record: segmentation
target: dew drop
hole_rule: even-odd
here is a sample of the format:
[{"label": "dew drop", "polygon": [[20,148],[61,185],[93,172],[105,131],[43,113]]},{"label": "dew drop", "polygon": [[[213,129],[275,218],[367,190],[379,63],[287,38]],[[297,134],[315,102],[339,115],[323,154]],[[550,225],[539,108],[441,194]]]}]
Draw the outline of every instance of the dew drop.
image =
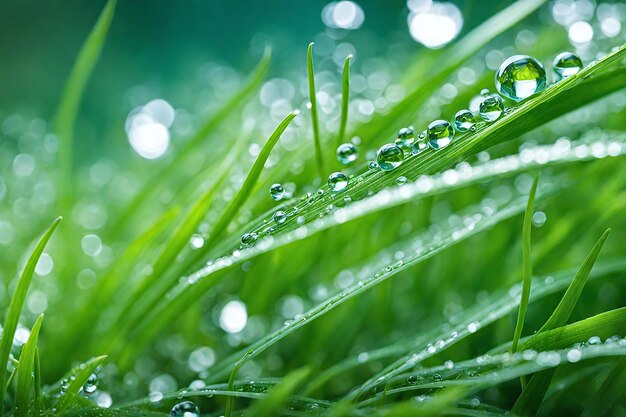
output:
[{"label": "dew drop", "polygon": [[281,224],[285,222],[286,218],[287,217],[285,212],[280,210],[276,212],[275,212],[273,216],[273,219],[276,223]]},{"label": "dew drop", "polygon": [[410,385],[415,385],[417,382],[418,381],[416,376],[415,375],[411,375],[407,377],[407,383]]},{"label": "dew drop", "polygon": [[553,69],[559,78],[566,78],[573,75],[577,73],[582,69],[583,65],[582,60],[576,54],[569,52],[562,52],[556,56],[553,62]]},{"label": "dew drop", "polygon": [[368,164],[368,168],[371,170],[377,170],[379,167],[377,163],[373,161],[370,161]]},{"label": "dew drop", "polygon": [[459,132],[466,132],[472,129],[476,125],[476,120],[472,112],[466,109],[458,111],[455,115],[454,120],[454,125],[455,129]]},{"label": "dew drop", "polygon": [[425,134],[420,134],[415,142],[412,147],[412,153],[413,155],[417,155],[428,149],[428,145],[425,140]]},{"label": "dew drop", "polygon": [[427,134],[429,146],[434,149],[439,149],[443,148],[447,146],[451,143],[454,136],[454,130],[449,122],[442,120],[435,120],[428,125]]},{"label": "dew drop", "polygon": [[356,160],[358,156],[358,151],[355,145],[351,143],[345,143],[338,146],[336,151],[336,155],[339,162],[344,165],[348,165]]},{"label": "dew drop", "polygon": [[495,95],[491,95],[483,100],[480,104],[479,108],[479,112],[482,119],[487,122],[492,122],[497,120],[502,114],[504,109],[504,105],[503,101],[499,96]]},{"label": "dew drop", "polygon": [[88,378],[87,380],[83,386],[83,390],[86,394],[90,394],[94,393],[97,389],[97,383],[98,379],[96,374],[92,373]]},{"label": "dew drop", "polygon": [[396,179],[397,184],[402,185],[407,183],[407,178],[404,176],[401,176]]},{"label": "dew drop", "polygon": [[185,401],[175,404],[170,412],[170,417],[200,417],[200,411],[198,407],[194,403],[190,401]]},{"label": "dew drop", "polygon": [[508,98],[517,102],[540,92],[544,90],[546,86],[546,74],[545,70],[540,62],[534,58],[526,55],[515,55],[505,60],[496,73],[496,88],[500,94]]},{"label": "dew drop", "polygon": [[381,169],[385,171],[390,171],[396,168],[401,165],[404,159],[404,154],[401,148],[393,144],[385,144],[378,150],[377,155],[377,162]]},{"label": "dew drop", "polygon": [[441,375],[437,373],[434,373],[432,377],[435,382],[439,382],[443,379]]},{"label": "dew drop", "polygon": [[258,236],[256,233],[252,232],[253,233],[246,233],[242,236],[241,241],[242,244],[246,245],[250,245],[254,243],[257,240]]},{"label": "dew drop", "polygon": [[285,192],[284,188],[281,184],[275,183],[277,184],[273,184],[270,188],[270,194],[271,198],[275,201],[280,201],[284,196]]},{"label": "dew drop", "polygon": [[415,141],[415,137],[414,128],[411,126],[403,128],[398,131],[398,140],[400,140],[401,144],[406,147],[409,148],[413,145]]},{"label": "dew drop", "polygon": [[344,190],[348,185],[348,177],[341,172],[335,172],[330,175],[328,179],[328,184],[332,192],[338,192]]}]

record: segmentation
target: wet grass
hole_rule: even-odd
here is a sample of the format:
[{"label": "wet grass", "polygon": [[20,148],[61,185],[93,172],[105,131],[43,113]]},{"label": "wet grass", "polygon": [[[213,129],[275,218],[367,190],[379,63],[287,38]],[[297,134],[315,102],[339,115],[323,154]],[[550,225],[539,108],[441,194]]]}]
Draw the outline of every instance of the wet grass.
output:
[{"label": "wet grass", "polygon": [[[100,233],[113,252],[113,262],[97,268],[95,284],[79,288],[74,277],[84,271],[74,260],[84,232],[74,219],[52,238],[61,218],[55,220],[32,251],[26,244],[18,250],[30,256],[11,289],[0,348],[0,398],[6,415],[125,416],[166,416],[173,405],[187,398],[198,404],[203,415],[313,415],[396,416],[421,415],[522,416],[558,414],[620,415],[626,408],[623,396],[626,315],[621,294],[626,288],[626,261],[622,243],[624,236],[626,127],[623,109],[611,108],[624,97],[626,48],[616,48],[579,72],[517,105],[494,123],[479,123],[476,130],[457,136],[449,147],[406,156],[404,163],[391,173],[368,168],[364,151],[394,140],[393,133],[420,116],[444,83],[470,59],[546,2],[530,0],[516,2],[445,50],[420,53],[406,77],[406,97],[365,123],[349,118],[351,56],[346,59],[340,75],[341,104],[338,131],[325,132],[319,119],[311,43],[306,54],[311,124],[304,133],[306,145],[288,153],[277,146],[299,111],[289,112],[268,136],[251,163],[246,152],[251,139],[262,136],[257,126],[241,128],[240,110],[259,90],[270,64],[269,49],[240,90],[203,121],[174,155],[143,176],[143,186],[124,204],[110,202],[111,220]],[[74,188],[73,131],[82,95],[102,49],[116,4],[109,1],[78,57],[59,107],[55,132],[61,144],[56,168],[61,215],[72,216],[81,199]],[[51,237],[59,297],[52,297],[45,317],[24,310],[35,267]],[[357,135],[361,138],[359,162],[343,169],[351,178],[347,190],[334,194],[324,183],[337,145]],[[226,334],[215,323],[225,302],[240,298],[247,305],[248,323],[242,333]],[[274,205],[267,192],[270,183],[292,180],[304,191]],[[187,367],[190,352],[201,346],[209,346],[217,357],[200,373]],[[233,126],[238,133],[231,147],[210,147],[223,138],[221,129]],[[149,385],[164,374],[174,376],[174,387],[162,393]],[[22,348],[12,344],[19,323],[32,329]],[[547,56],[568,45],[536,44],[536,55]],[[461,91],[443,110],[466,108],[467,93]],[[82,388],[94,372],[99,375],[98,392],[89,396]],[[593,113],[583,125],[568,122],[580,110]],[[208,152],[214,163],[191,165],[194,156]],[[259,237],[253,244],[241,244],[241,235],[253,232]],[[288,214],[283,224],[271,219],[278,209]],[[270,156],[280,154],[280,165],[268,165]],[[193,237],[202,236],[200,248],[188,244]],[[155,203],[162,194],[169,194],[165,207]],[[486,75],[469,88],[477,94]],[[302,164],[297,175],[290,171],[294,161]]]}]

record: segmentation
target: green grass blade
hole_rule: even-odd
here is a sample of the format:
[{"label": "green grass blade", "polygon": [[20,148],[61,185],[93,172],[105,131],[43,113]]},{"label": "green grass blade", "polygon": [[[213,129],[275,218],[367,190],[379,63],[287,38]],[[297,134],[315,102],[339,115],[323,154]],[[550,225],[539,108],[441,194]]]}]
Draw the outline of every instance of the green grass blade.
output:
[{"label": "green grass blade", "polygon": [[581,416],[582,417],[603,417],[620,398],[623,398],[624,391],[626,390],[626,357],[621,357],[614,365],[599,389],[589,401]]},{"label": "green grass blade", "polygon": [[353,55],[348,55],[345,60],[342,73],[342,93],[341,112],[341,116],[339,132],[337,140],[337,146],[341,145],[344,141],[349,111],[350,78],[350,63]]},{"label": "green grass blade", "polygon": [[588,255],[572,281],[558,305],[555,309],[550,317],[540,329],[539,332],[541,332],[565,325],[569,319],[574,308],[582,292],[588,277],[595,264],[600,251],[606,240],[611,229],[607,229],[596,243]]},{"label": "green grass blade", "polygon": [[308,76],[309,98],[312,124],[316,161],[319,175],[322,180],[325,175],[320,135],[317,104],[316,98],[315,77],[313,64],[312,49],[314,44],[312,41],[307,48],[307,72]]},{"label": "green grass blade", "polygon": [[0,415],[2,415],[2,405],[5,397],[6,389],[6,370],[13,340],[19,319],[36,265],[46,245],[62,218],[59,217],[52,222],[52,224],[40,239],[25,266],[14,293],[11,299],[8,312],[4,322],[2,337],[0,344]]},{"label": "green grass blade", "polygon": [[71,179],[71,175],[73,167],[73,140],[74,126],[83,94],[87,84],[101,54],[108,30],[114,15],[117,0],[109,0],[105,6],[98,19],[82,47],[66,82],[61,100],[55,116],[54,129],[59,138],[60,144],[59,154],[61,171],[61,189],[66,193],[61,197],[69,198]]},{"label": "green grass blade", "polygon": [[[246,411],[246,415],[253,417],[271,417],[281,415],[284,407],[287,403],[290,395],[300,386],[310,373],[309,368],[303,368],[294,371],[284,377],[281,383],[272,388],[265,399],[261,400],[256,403]],[[229,397],[229,404],[232,411],[232,405],[233,397]],[[230,415],[228,408],[226,415]]]},{"label": "green grass blade", "polygon": [[60,416],[65,411],[74,406],[80,398],[79,394],[82,388],[90,376],[95,372],[98,367],[106,358],[106,356],[100,356],[91,359],[80,366],[70,379],[70,384],[60,395],[55,405],[56,411]]},{"label": "green grass blade", "polygon": [[34,404],[36,408],[35,413],[36,416],[40,416],[44,410],[44,400],[42,394],[41,364],[39,350],[37,347],[35,350],[35,366],[34,377],[35,399]]},{"label": "green grass blade", "polygon": [[[565,325],[569,319],[574,308],[581,294],[588,277],[596,261],[600,251],[611,229],[607,229],[594,246],[580,268],[569,286],[560,302],[544,325],[540,329],[537,334]],[[553,369],[534,374],[528,383],[524,388],[520,396],[515,403],[513,410],[517,415],[524,416],[531,416],[535,415],[541,405],[552,380],[555,370]]]},{"label": "green grass blade", "polygon": [[211,248],[216,242],[222,238],[227,227],[232,221],[248,199],[257,181],[272,150],[293,119],[300,113],[296,110],[283,119],[271,135],[261,150],[247,176],[242,186],[235,196],[229,203],[211,229],[211,233],[204,247],[204,251],[198,251],[198,255]]},{"label": "green grass blade", "polygon": [[518,315],[511,350],[515,353],[521,335],[529,301],[532,279],[531,241],[531,235],[532,221],[534,202],[539,176],[536,176],[533,182],[524,216],[522,237],[523,241],[522,247],[523,267],[522,292]]},{"label": "green grass blade", "polygon": [[[40,314],[32,329],[28,340],[23,347],[19,358],[19,362],[17,370],[17,388],[15,398],[15,417],[25,417],[31,415],[31,408],[30,399],[35,381],[35,361],[37,346],[37,341],[43,318]],[[38,401],[36,398],[35,405]]]}]

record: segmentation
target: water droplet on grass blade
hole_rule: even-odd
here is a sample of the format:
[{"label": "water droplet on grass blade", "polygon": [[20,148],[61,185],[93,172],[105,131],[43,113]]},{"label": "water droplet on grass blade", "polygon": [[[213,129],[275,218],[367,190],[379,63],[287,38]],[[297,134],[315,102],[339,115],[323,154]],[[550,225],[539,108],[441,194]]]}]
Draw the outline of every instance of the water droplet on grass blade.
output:
[{"label": "water droplet on grass blade", "polygon": [[411,126],[400,129],[398,133],[398,138],[405,147],[411,147],[415,141],[415,135],[414,130],[412,126]]},{"label": "water droplet on grass blade", "polygon": [[425,140],[425,135],[421,134],[420,134],[415,142],[412,147],[412,154],[415,155],[419,154],[426,150],[428,147],[428,145]]},{"label": "water droplet on grass blade", "polygon": [[449,145],[454,137],[454,130],[449,122],[442,120],[435,120],[428,125],[427,134],[428,142],[430,147],[434,149],[440,149],[445,147]]},{"label": "water droplet on grass blade", "polygon": [[385,144],[378,150],[377,155],[377,162],[381,169],[385,171],[390,171],[396,168],[401,165],[404,160],[404,154],[401,148],[393,144]]},{"label": "water droplet on grass blade", "polygon": [[556,74],[561,78],[566,78],[573,75],[577,73],[582,69],[583,65],[582,60],[576,54],[569,52],[562,52],[556,56],[553,62],[553,69]]},{"label": "water droplet on grass blade", "polygon": [[274,201],[280,201],[283,197],[285,193],[285,191],[284,187],[280,184],[276,183],[277,184],[273,184],[270,188],[270,195]]},{"label": "water droplet on grass blade", "polygon": [[332,192],[338,192],[344,190],[348,185],[348,177],[341,172],[335,172],[330,175],[328,179],[328,184]]},{"label": "water droplet on grass blade", "polygon": [[97,383],[98,379],[96,374],[92,373],[87,380],[83,386],[83,392],[87,394],[91,394],[95,392],[97,389]]},{"label": "water droplet on grass blade", "polygon": [[200,411],[198,407],[194,403],[190,401],[185,401],[175,404],[170,412],[170,417],[200,417]]},{"label": "water droplet on grass blade", "polygon": [[280,210],[276,212],[275,212],[273,216],[273,219],[276,223],[281,224],[285,222],[286,218],[287,217],[285,212]]},{"label": "water droplet on grass blade", "polygon": [[454,125],[455,129],[459,132],[466,132],[473,128],[476,124],[476,120],[472,112],[466,109],[458,111],[455,115],[454,120]]},{"label": "water droplet on grass blade", "polygon": [[479,110],[480,115],[483,120],[487,122],[491,122],[495,121],[502,115],[504,108],[504,104],[501,98],[497,95],[493,95],[486,98],[480,103]]},{"label": "water droplet on grass blade", "polygon": [[347,165],[353,162],[357,159],[358,155],[358,151],[355,145],[351,143],[344,143],[339,146],[336,151],[336,155],[338,160],[341,164]]},{"label": "water droplet on grass blade", "polygon": [[510,99],[518,102],[544,90],[546,86],[546,74],[545,70],[540,62],[534,58],[526,55],[515,55],[504,61],[496,73],[496,88],[500,94]]},{"label": "water droplet on grass blade", "polygon": [[246,233],[242,236],[241,241],[242,244],[247,245],[253,244],[256,240],[257,240],[258,236],[256,233],[252,232],[253,233]]}]

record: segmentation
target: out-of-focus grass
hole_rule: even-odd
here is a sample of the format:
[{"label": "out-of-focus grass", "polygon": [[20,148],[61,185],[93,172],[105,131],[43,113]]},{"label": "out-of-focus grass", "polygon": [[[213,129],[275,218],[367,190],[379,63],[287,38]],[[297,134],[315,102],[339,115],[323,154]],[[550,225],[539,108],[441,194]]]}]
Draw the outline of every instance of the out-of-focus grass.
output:
[{"label": "out-of-focus grass", "polygon": [[[109,1],[77,59],[58,111],[56,130],[61,147],[50,170],[60,170],[56,184],[58,207],[71,223],[52,246],[56,282],[43,320],[23,309],[33,274],[58,219],[38,243],[14,288],[3,328],[0,383],[4,410],[19,415],[62,415],[141,416],[162,415],[183,399],[192,399],[206,415],[440,415],[502,416],[510,410],[519,415],[542,414],[542,410],[599,415],[623,412],[623,363],[612,358],[626,354],[626,315],[621,294],[626,267],[623,250],[626,175],[622,168],[626,142],[624,118],[625,48],[600,44],[604,53],[596,62],[510,109],[500,120],[458,136],[448,148],[408,156],[402,165],[390,173],[366,167],[366,153],[395,138],[390,133],[437,110],[448,120],[494,77],[486,70],[445,103],[435,101],[442,89],[474,57],[517,25],[546,2],[542,0],[519,0],[444,50],[419,53],[405,76],[405,96],[365,122],[349,116],[351,57],[336,74],[341,95],[337,131],[328,130],[319,109],[311,43],[307,52],[307,80],[310,121],[298,124],[296,108],[267,133],[248,111],[271,63],[268,51],[240,89],[197,125],[197,129],[151,172],[139,172],[143,186],[119,201],[124,181],[115,182],[113,193],[102,198],[109,221],[97,229],[110,256],[109,262],[86,261],[79,252],[81,239],[92,232],[77,220],[89,194],[69,173],[81,168],[72,158],[72,136],[81,98],[104,43],[116,2]],[[322,183],[337,144],[351,139],[359,135],[360,162],[343,169],[351,178],[347,190],[335,193]],[[231,331],[220,322],[225,304],[240,299],[246,306],[243,331]],[[550,35],[528,51],[543,59],[568,45]],[[297,193],[274,205],[266,191],[272,182],[293,183]],[[35,322],[21,351],[12,343],[20,321],[24,327]],[[589,241],[610,225],[618,238],[608,239],[606,232],[582,263]],[[297,149],[280,149],[280,138],[289,134],[304,137]],[[268,138],[251,159],[244,149],[257,138]],[[98,390],[89,394],[85,388],[93,373],[99,375]],[[232,148],[224,143],[224,131],[231,131],[236,143]],[[573,399],[566,407],[554,403],[560,394]],[[540,171],[542,177],[536,196],[532,176]],[[255,233],[256,242],[240,242],[243,233]],[[285,212],[285,222],[272,218],[277,209]],[[90,286],[75,277],[94,274]],[[547,24],[536,31],[547,35],[553,29]],[[201,354],[202,370],[190,364]],[[522,392],[516,378],[529,381]],[[52,289],[36,282],[39,292]],[[210,156],[198,164],[197,154]],[[583,263],[577,274],[570,268]]]}]

